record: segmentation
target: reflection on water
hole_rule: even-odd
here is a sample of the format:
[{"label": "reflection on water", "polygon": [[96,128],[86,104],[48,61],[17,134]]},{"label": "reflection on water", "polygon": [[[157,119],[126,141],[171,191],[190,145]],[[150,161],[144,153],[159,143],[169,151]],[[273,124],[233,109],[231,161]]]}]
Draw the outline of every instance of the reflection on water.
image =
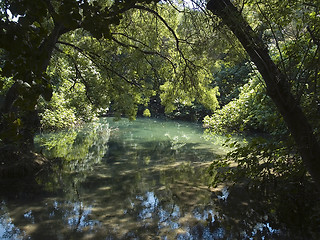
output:
[{"label": "reflection on water", "polygon": [[218,208],[217,201],[224,203],[229,202],[229,193],[227,187],[217,196],[210,192],[207,186],[206,166],[218,155],[224,153],[219,141],[215,144],[204,141],[201,127],[194,124],[146,119],[139,119],[133,123],[126,120],[115,122],[108,118],[84,130],[40,136],[36,139],[39,149],[48,156],[65,158],[61,169],[47,179],[38,179],[52,193],[41,194],[30,199],[4,199],[0,204],[0,239],[7,239],[260,239],[259,236],[273,236],[279,233],[268,224],[267,218],[256,221],[254,225],[241,229],[234,227],[242,224],[231,224],[230,217]]},{"label": "reflection on water", "polygon": [[10,216],[9,217],[9,212],[4,201],[2,201],[0,207],[0,235],[1,239],[23,239],[24,237],[24,233],[12,223],[12,220]]}]

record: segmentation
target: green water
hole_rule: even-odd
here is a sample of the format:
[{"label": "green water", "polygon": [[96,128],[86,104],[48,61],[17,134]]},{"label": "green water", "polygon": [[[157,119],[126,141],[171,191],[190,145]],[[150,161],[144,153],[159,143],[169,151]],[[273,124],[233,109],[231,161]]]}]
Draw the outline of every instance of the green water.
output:
[{"label": "green water", "polygon": [[[225,150],[221,148],[222,138],[217,137],[213,142],[204,140],[202,127],[197,124],[141,118],[133,122],[126,120],[115,122],[110,118],[104,118],[98,123],[81,130],[43,135],[36,137],[38,150],[50,157],[64,157],[65,161],[59,166],[54,174],[38,180],[44,187],[44,191],[28,196],[24,195],[0,200],[0,239],[232,239],[236,236],[246,236],[246,229],[234,229],[235,233],[230,233],[231,226],[219,224],[219,219],[228,218],[216,205],[217,199],[222,202],[226,201],[229,193],[225,188],[219,196],[208,190],[208,176],[206,170],[208,164],[220,154],[224,154]],[[276,232],[265,223],[258,222],[249,229],[251,235],[255,235],[252,231],[258,232],[266,229],[270,232]]]}]

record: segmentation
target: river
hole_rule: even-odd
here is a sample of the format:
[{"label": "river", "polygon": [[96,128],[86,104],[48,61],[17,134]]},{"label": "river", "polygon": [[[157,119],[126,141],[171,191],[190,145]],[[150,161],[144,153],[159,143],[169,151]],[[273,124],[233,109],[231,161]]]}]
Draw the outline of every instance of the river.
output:
[{"label": "river", "polygon": [[217,137],[214,142],[205,140],[201,126],[197,124],[191,123],[141,118],[131,122],[125,119],[116,122],[109,118],[102,118],[99,123],[92,124],[82,130],[38,135],[36,141],[38,150],[47,156],[64,158],[63,163],[58,166],[55,173],[45,178],[39,178],[38,182],[43,186],[43,190],[34,194],[0,199],[0,239],[241,239],[261,239],[257,236],[278,234],[278,230],[271,228],[265,216],[248,227],[240,228],[241,223],[229,221],[223,226],[222,219],[229,219],[226,213],[220,212],[222,208],[217,205],[217,201],[223,205],[227,202],[229,194],[227,187],[216,193],[209,190],[207,168],[211,161],[227,151],[221,147],[224,137]]}]

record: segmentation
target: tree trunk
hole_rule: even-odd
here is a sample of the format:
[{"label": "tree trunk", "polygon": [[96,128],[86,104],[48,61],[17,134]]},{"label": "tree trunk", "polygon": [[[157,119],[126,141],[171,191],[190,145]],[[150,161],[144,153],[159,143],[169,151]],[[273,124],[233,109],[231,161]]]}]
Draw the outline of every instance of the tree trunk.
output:
[{"label": "tree trunk", "polygon": [[315,135],[314,136],[313,130],[301,108],[292,93],[289,81],[272,60],[268,52],[267,46],[263,42],[261,38],[255,33],[234,5],[228,0],[210,0],[207,5],[208,10],[212,11],[216,15],[222,19],[225,25],[229,27],[241,43],[258,69],[264,80],[267,87],[267,93],[271,98],[284,119],[295,141],[300,154],[306,167],[320,189],[320,146]]},{"label": "tree trunk", "polygon": [[[33,79],[30,80],[26,74],[26,78],[15,82],[7,92],[2,106],[0,106],[1,114],[0,132],[3,143],[16,145],[19,149],[19,151],[28,151],[33,149],[34,145],[34,136],[39,127],[39,120],[36,108],[37,101],[40,95],[43,94],[43,89],[47,87],[49,83],[37,86],[30,86],[26,91],[25,83],[30,83]],[[56,24],[52,31],[35,52],[39,52],[40,55],[30,56],[28,60],[34,64],[34,70],[38,77],[42,78],[46,71],[48,66],[56,43],[61,35],[65,33],[66,29],[60,24]],[[22,99],[23,104],[16,103]],[[20,125],[16,123],[20,121]]]}]

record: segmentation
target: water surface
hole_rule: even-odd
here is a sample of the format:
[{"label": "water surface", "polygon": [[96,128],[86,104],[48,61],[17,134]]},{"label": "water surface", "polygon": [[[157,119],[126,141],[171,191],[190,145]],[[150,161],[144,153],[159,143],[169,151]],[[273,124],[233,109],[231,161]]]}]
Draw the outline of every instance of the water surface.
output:
[{"label": "water surface", "polygon": [[37,136],[38,150],[50,157],[61,157],[65,159],[63,163],[52,176],[38,180],[44,187],[45,191],[29,196],[22,195],[13,199],[1,198],[0,203],[0,239],[7,239],[232,239],[236,236],[245,239],[249,236],[255,236],[262,231],[275,232],[267,223],[257,222],[248,229],[232,229],[232,225],[222,225],[220,220],[229,218],[216,206],[216,201],[226,202],[229,194],[226,188],[218,195],[212,193],[208,187],[207,165],[219,155],[226,152],[221,147],[222,138],[216,138],[214,143],[204,140],[202,127],[198,124],[141,118],[131,122],[125,119],[115,123],[111,118],[103,118],[100,122],[78,131],[63,132]]},{"label": "water surface", "polygon": [[43,135],[38,137],[37,141],[42,152],[51,157],[64,157],[63,171],[54,176],[50,176],[50,181],[42,183],[51,194],[32,196],[32,200],[24,197],[14,200],[2,200],[0,211],[0,236],[5,239],[39,239],[43,238],[52,239],[105,239],[138,238],[142,239],[160,237],[167,238],[188,235],[192,227],[198,223],[205,225],[209,215],[214,215],[211,205],[211,194],[207,186],[206,166],[219,154],[224,152],[220,147],[204,140],[201,127],[196,124],[148,119],[139,119],[133,122],[124,119],[118,122],[108,119],[101,119],[101,124],[79,131],[74,131]]}]

